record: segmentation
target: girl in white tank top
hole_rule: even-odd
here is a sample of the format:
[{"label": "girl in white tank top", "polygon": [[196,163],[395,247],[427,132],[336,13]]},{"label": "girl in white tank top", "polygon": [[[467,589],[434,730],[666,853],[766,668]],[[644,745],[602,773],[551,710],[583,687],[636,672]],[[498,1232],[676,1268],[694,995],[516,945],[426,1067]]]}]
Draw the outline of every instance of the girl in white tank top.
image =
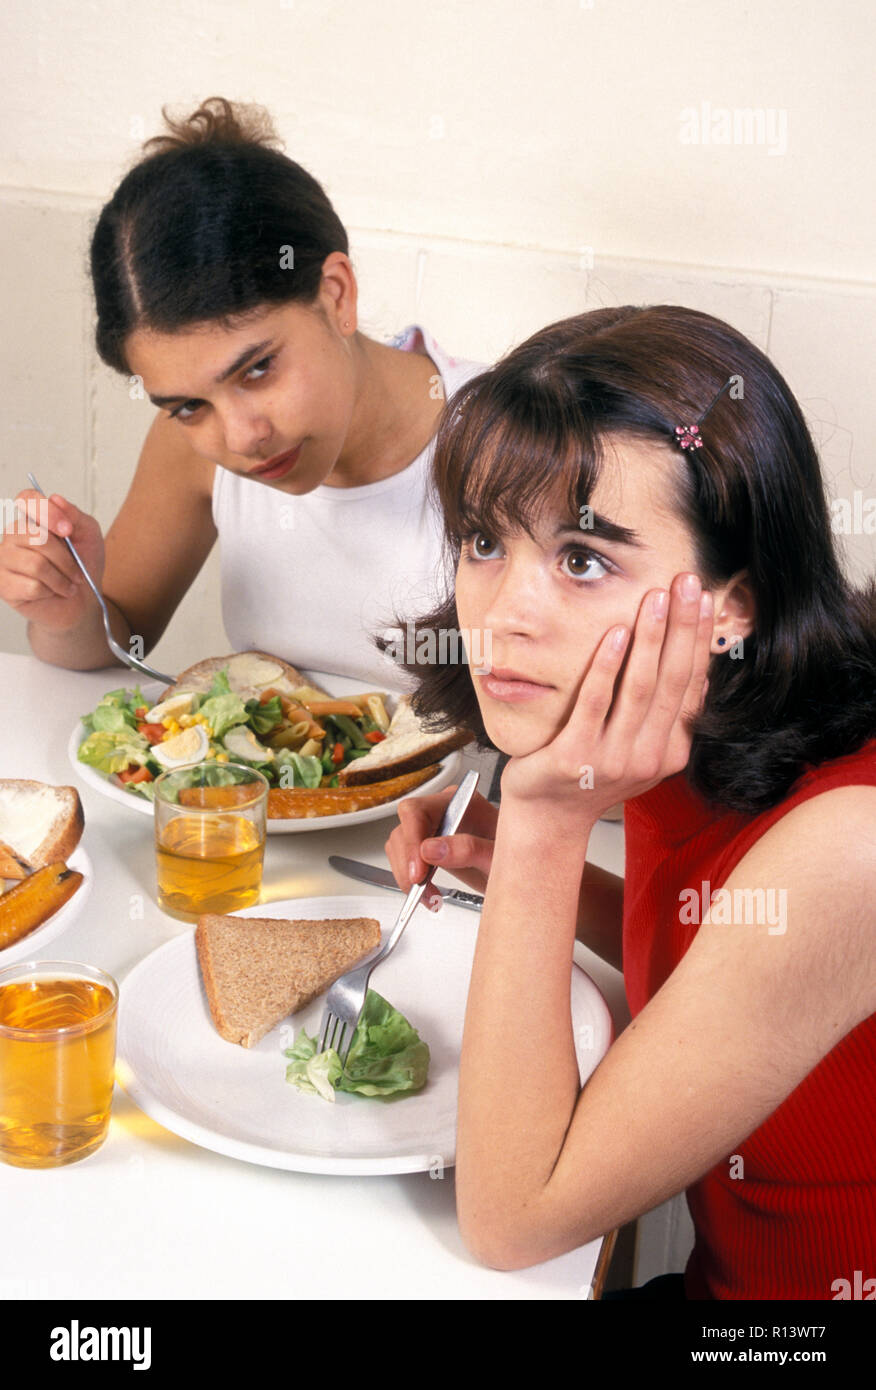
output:
[{"label": "girl in white tank top", "polygon": [[[223,621],[232,650],[259,650],[278,655],[303,669],[348,675],[379,686],[408,684],[401,670],[375,647],[371,636],[397,627],[396,618],[431,611],[453,577],[443,572],[441,519],[429,496],[428,482],[435,437],[407,467],[387,478],[357,487],[318,486],[302,496],[289,495],[217,467],[213,491],[213,514],[220,542]],[[425,353],[436,366],[434,390],[448,398],[483,367],[447,356],[424,328],[411,325],[389,344],[403,351]]]},{"label": "girl in white tank top", "polygon": [[[120,636],[126,624],[143,657],[160,636],[219,534],[222,602],[229,647],[272,652],[302,669],[341,674],[389,688],[407,683],[400,669],[372,642],[400,618],[434,604],[444,585],[441,523],[429,499],[429,466],[442,403],[482,368],[448,357],[425,330],[413,326],[388,345],[358,331],[357,286],[345,229],[318,181],[280,151],[267,112],[211,98],[185,120],[165,118],[170,132],[149,141],[97,218],[90,249],[99,357],[161,408],[141,451],[136,478],[105,546],[97,521],[72,508],[49,525],[68,523],[110,598]],[[41,570],[60,569],[36,593],[24,559],[6,587],[40,637],[40,655],[60,665],[104,665],[109,649],[95,609],[61,582],[67,553],[57,531]],[[191,633],[192,658],[214,655]],[[143,501],[164,498],[160,509]]]}]

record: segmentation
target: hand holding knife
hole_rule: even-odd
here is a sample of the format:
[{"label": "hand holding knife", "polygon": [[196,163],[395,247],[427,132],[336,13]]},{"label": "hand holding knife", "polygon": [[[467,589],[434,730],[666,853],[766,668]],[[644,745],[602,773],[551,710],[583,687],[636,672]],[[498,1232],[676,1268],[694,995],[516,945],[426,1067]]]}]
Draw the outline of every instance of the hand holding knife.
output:
[{"label": "hand holding knife", "polygon": [[[405,894],[406,890],[399,888],[392,873],[388,870],[362,862],[331,854],[328,859],[329,865],[341,874],[377,886]],[[484,901],[484,896],[462,890],[445,888],[433,882],[431,886],[449,904],[480,912]]]}]

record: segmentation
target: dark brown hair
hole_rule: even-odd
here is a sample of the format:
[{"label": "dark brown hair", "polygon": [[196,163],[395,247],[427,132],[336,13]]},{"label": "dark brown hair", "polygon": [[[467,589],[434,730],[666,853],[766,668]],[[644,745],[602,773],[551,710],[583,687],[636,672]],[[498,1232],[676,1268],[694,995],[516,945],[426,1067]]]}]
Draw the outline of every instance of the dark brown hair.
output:
[{"label": "dark brown hair", "polygon": [[[516,527],[529,531],[545,497],[562,483],[576,524],[603,464],[603,439],[621,434],[669,442],[676,424],[695,422],[732,376],[738,384],[718,398],[703,430],[704,448],[677,453],[674,508],[694,536],[700,575],[708,588],[746,570],[756,602],[756,631],[744,644],[744,659],[712,658],[706,705],[695,726],[687,779],[706,799],[746,813],[764,809],[779,802],[806,767],[854,751],[876,734],[876,582],[858,593],[849,586],[835,552],[824,483],[814,445],[798,405],[785,382],[763,353],[732,327],[706,314],[676,306],[600,309],[546,327],[461,389],[448,404],[436,438],[433,477],[452,563],[458,561],[462,541],[476,531],[494,537]],[[409,665],[419,681],[414,706],[434,727],[467,726],[489,747],[467,665]],[[456,602],[451,597],[440,609],[415,621],[416,629],[457,630]]]},{"label": "dark brown hair", "polygon": [[232,103],[213,96],[186,119],[176,122],[163,113],[169,132],[144,142],[145,155],[127,174],[100,213],[91,239],[90,258],[97,313],[96,346],[101,359],[115,370],[129,374],[124,345],[129,334],[140,327],[166,333],[209,320],[227,323],[267,303],[312,302],[318,293],[323,262],[335,250],[348,254],[348,236],[321,186],[310,174],[273,146],[279,143],[267,113],[260,107]]}]

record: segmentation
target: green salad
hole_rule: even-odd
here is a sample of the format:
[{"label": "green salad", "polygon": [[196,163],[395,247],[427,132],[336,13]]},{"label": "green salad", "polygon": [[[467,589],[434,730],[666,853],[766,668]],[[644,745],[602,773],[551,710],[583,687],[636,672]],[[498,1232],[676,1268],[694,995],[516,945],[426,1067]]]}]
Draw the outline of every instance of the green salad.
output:
[{"label": "green salad", "polygon": [[221,763],[246,763],[263,773],[273,788],[337,786],[337,773],[355,759],[365,756],[385,737],[388,720],[381,696],[368,696],[369,705],[360,707],[349,701],[331,701],[305,686],[291,697],[267,691],[259,698],[244,699],[232,690],[225,667],[216,674],[207,692],[180,692],[152,707],[140,687],[115,689],[104,696],[94,710],[81,718],[87,733],[78,750],[79,760],[109,777],[114,776],[130,793],[153,800],[155,778],[167,769],[212,760],[220,765],[214,773],[221,780]]},{"label": "green salad", "polygon": [[373,1097],[419,1091],[426,1083],[430,1058],[430,1050],[406,1019],[379,994],[369,989],[346,1061],[343,1065],[337,1052],[332,1048],[318,1054],[316,1037],[311,1038],[302,1027],[292,1046],[283,1053],[291,1059],[286,1071],[286,1080],[303,1090],[333,1101],[337,1090]]}]

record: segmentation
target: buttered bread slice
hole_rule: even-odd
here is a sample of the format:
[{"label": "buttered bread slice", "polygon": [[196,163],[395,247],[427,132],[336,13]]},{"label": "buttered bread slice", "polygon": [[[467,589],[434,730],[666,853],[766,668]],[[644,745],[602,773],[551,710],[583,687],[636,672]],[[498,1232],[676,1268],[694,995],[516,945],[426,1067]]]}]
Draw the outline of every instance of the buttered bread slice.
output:
[{"label": "buttered bread slice", "polygon": [[[23,860],[27,869],[38,869],[55,862],[66,861],[80,841],[84,826],[83,810],[77,790],[69,786],[56,786],[26,779],[0,779],[0,841],[12,859]],[[0,872],[0,877],[15,878],[23,875],[10,872]]]}]

